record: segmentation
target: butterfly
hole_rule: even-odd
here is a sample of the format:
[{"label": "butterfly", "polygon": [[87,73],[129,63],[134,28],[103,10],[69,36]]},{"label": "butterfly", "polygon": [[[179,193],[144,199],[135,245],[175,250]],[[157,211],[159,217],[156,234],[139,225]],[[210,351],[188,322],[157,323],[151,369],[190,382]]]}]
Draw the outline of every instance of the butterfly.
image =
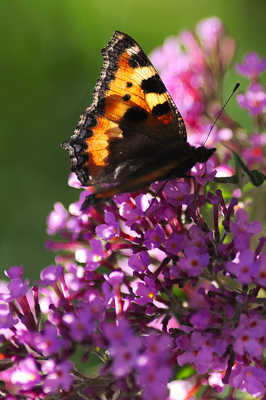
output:
[{"label": "butterfly", "polygon": [[119,193],[136,191],[147,186],[154,181],[183,177],[198,162],[205,162],[214,154],[215,148],[208,149],[203,146],[196,148],[187,142],[186,128],[182,117],[155,68],[136,41],[128,35],[121,32],[116,31],[107,45],[102,51],[103,59],[103,66],[94,90],[92,103],[82,114],[73,135],[61,145],[69,152],[72,165],[72,170],[77,174],[82,186],[93,186],[96,192],[87,199],[86,204],[92,203],[98,200],[106,200]]}]

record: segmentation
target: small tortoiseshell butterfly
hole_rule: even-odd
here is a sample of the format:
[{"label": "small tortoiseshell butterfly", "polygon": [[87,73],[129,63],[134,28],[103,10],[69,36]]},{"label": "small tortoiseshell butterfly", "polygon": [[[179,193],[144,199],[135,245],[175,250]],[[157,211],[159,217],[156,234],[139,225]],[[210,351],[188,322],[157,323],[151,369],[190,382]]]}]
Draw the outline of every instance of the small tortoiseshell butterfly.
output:
[{"label": "small tortoiseshell butterfly", "polygon": [[139,190],[154,181],[179,177],[185,177],[186,173],[198,162],[206,162],[214,152],[215,148],[209,149],[202,147],[195,148],[188,143],[184,121],[156,70],[138,44],[129,35],[116,31],[107,45],[102,51],[104,61],[100,76],[95,87],[92,104],[81,114],[80,120],[74,133],[67,142],[63,143],[63,147],[69,152],[72,164],[72,169],[77,175],[83,186],[94,186],[95,192],[88,200],[110,199],[114,194]]}]

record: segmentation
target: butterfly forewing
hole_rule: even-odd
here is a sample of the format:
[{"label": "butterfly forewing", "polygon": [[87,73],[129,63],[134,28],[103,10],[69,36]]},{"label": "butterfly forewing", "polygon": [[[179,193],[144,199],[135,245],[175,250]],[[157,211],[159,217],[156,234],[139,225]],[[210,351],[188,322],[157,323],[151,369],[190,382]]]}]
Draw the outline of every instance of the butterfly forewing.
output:
[{"label": "butterfly forewing", "polygon": [[187,169],[196,162],[191,162],[194,156],[193,149],[186,141],[186,129],[182,118],[153,65],[138,44],[129,35],[116,31],[107,45],[102,51],[104,61],[100,76],[95,87],[92,104],[83,113],[74,134],[63,146],[69,151],[72,162],[72,168],[77,174],[83,185],[109,184],[113,187],[112,192],[126,191],[149,183],[157,179],[162,179],[174,171],[178,176],[178,165],[181,174],[185,170],[186,160],[190,159]]}]

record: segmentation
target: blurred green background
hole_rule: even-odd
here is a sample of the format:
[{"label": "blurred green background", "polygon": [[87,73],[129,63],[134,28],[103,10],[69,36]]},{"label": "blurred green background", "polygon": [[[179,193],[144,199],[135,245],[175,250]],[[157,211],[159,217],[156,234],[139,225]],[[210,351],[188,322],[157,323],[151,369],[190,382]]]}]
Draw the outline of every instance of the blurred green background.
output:
[{"label": "blurred green background", "polygon": [[[185,28],[192,30],[200,19],[212,16],[219,16],[225,24],[230,35],[236,38],[238,45],[237,61],[247,52],[253,50],[265,56],[265,24],[266,0],[235,0],[231,1],[213,0],[67,0],[1,0],[0,9],[1,22],[0,26],[1,56],[0,72],[1,86],[1,170],[1,201],[0,255],[1,271],[13,265],[24,265],[26,275],[33,279],[39,277],[39,271],[54,260],[54,255],[45,249],[46,233],[46,218],[56,201],[62,201],[65,206],[78,198],[79,192],[66,186],[70,168],[68,156],[60,147],[60,143],[70,136],[81,112],[89,104],[92,91],[102,63],[100,52],[116,29],[124,31],[134,37],[148,53],[155,47],[160,45],[168,35],[172,35]],[[233,69],[227,73],[226,88],[228,93],[239,78]],[[243,118],[243,114],[232,101],[228,108],[237,117]]]}]

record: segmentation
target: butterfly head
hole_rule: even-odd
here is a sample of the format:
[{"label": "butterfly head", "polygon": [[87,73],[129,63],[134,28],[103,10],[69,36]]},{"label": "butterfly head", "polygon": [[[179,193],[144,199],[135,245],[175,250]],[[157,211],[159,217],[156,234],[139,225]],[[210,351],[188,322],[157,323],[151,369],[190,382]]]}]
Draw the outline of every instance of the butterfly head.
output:
[{"label": "butterfly head", "polygon": [[211,157],[216,150],[215,148],[211,148],[209,149],[203,146],[202,146],[195,149],[195,159],[197,160],[196,162],[204,163],[205,162]]}]

